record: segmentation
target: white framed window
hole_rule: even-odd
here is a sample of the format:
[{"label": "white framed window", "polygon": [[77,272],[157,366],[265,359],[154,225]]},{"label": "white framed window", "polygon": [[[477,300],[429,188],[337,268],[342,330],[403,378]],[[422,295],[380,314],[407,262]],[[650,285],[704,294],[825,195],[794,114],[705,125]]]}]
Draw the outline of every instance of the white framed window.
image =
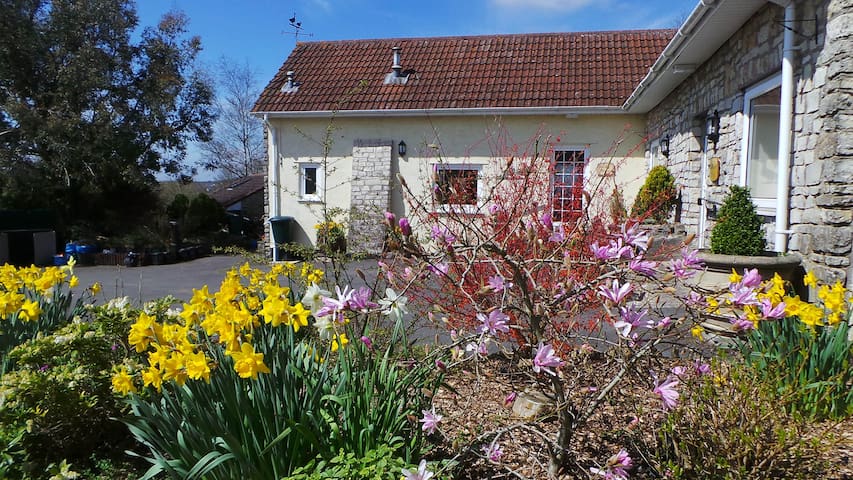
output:
[{"label": "white framed window", "polygon": [[647,171],[649,171],[656,166],[662,165],[666,166],[666,157],[662,154],[661,141],[663,137],[659,137],[649,142],[649,147],[646,152],[647,164]]},{"label": "white framed window", "polygon": [[310,202],[318,202],[322,201],[321,193],[324,187],[324,179],[322,165],[318,163],[299,163],[299,196],[301,201]]},{"label": "white framed window", "polygon": [[481,175],[482,165],[472,164],[455,164],[435,163],[433,167],[433,198],[436,211],[460,211],[468,213],[475,213],[482,197],[482,180]]},{"label": "white framed window", "polygon": [[583,198],[584,172],[588,156],[588,150],[584,148],[567,148],[554,151],[554,157],[552,179],[552,217],[555,222],[573,221],[579,217],[583,208]]},{"label": "white framed window", "polygon": [[740,184],[748,187],[759,214],[768,215],[775,215],[778,163],[779,135],[780,121],[781,75],[777,75],[750,88],[744,94],[743,136],[741,146],[741,167]]}]

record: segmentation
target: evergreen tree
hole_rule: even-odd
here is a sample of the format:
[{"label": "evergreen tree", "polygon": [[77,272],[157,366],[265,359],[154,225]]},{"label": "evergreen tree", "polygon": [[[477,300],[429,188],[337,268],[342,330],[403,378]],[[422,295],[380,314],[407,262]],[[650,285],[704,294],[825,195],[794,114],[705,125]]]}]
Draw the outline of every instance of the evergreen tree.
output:
[{"label": "evergreen tree", "polygon": [[53,208],[66,224],[84,225],[103,233],[134,223],[157,204],[155,173],[186,174],[182,163],[188,140],[209,140],[214,116],[211,109],[212,90],[208,82],[192,68],[201,45],[198,37],[185,38],[187,18],[179,13],[166,14],[157,27],[144,28],[137,44],[130,37],[138,22],[132,0],[0,0],[0,95],[0,208]]}]

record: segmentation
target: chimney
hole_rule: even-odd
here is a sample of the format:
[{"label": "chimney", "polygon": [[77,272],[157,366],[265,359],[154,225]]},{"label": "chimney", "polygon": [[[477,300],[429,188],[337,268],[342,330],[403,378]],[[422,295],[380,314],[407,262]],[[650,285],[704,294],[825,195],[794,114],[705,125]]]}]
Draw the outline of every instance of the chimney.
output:
[{"label": "chimney", "polygon": [[400,77],[402,73],[402,67],[400,63],[400,59],[401,47],[397,46],[392,47],[393,56],[393,60],[392,69],[394,72],[396,77]]},{"label": "chimney", "polygon": [[286,88],[291,89],[292,89],[294,82],[294,71],[287,71],[286,75],[287,79],[286,84]]}]

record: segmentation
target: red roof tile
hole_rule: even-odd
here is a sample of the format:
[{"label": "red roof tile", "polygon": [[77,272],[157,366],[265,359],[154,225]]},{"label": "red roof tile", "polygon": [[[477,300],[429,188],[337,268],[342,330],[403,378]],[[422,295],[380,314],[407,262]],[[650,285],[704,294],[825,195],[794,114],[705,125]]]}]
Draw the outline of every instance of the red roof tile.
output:
[{"label": "red roof tile", "polygon": [[[404,110],[408,109],[621,106],[674,35],[675,29],[623,31],[359,40],[299,43],[261,95],[254,108],[254,112],[297,112],[343,110]],[[391,72],[393,46],[400,46],[402,70],[411,72],[406,85],[384,85],[385,75]],[[282,93],[287,71],[293,70],[300,85],[296,92]]]}]

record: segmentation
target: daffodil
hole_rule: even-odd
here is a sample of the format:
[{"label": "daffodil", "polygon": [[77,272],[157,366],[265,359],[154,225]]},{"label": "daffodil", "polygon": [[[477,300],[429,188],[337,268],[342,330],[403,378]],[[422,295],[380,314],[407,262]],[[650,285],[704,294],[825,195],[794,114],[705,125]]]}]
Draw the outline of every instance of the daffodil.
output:
[{"label": "daffodil", "polygon": [[256,353],[252,345],[248,343],[243,343],[239,352],[235,352],[229,353],[234,360],[234,366],[235,370],[241,378],[248,378],[257,379],[259,373],[270,373],[269,368],[263,363],[263,353]]},{"label": "daffodil", "polygon": [[805,286],[808,286],[816,288],[817,286],[817,278],[813,272],[809,271],[805,276],[803,280]]},{"label": "daffodil", "polygon": [[25,321],[35,321],[38,319],[42,312],[38,301],[34,300],[28,300],[23,303],[19,314],[19,318]]},{"label": "daffodil", "polygon": [[137,392],[136,387],[133,382],[133,378],[126,369],[122,368],[113,375],[112,380],[112,387],[113,391],[122,395],[126,395],[132,392]]}]

